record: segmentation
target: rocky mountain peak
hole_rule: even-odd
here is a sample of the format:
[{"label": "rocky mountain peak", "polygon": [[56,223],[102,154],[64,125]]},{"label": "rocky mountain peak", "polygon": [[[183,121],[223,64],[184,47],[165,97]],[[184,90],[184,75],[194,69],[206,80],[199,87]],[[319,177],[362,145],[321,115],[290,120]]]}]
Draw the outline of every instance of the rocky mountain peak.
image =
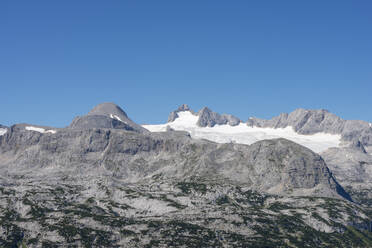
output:
[{"label": "rocky mountain peak", "polygon": [[221,114],[214,112],[210,109],[207,107],[203,107],[198,113],[199,118],[197,124],[199,126],[204,127],[209,126],[207,127],[212,127],[216,125],[220,125],[229,124],[230,126],[234,126],[238,125],[241,121],[236,117],[232,115],[226,114]]},{"label": "rocky mountain peak", "polygon": [[214,112],[209,108],[208,107],[204,107],[196,113],[192,110],[191,110],[187,104],[182,104],[178,109],[170,113],[169,117],[168,118],[168,123],[173,121],[179,117],[178,113],[184,111],[188,111],[195,115],[199,116],[198,120],[196,124],[201,127],[212,127],[216,125],[221,125],[228,124],[232,126],[236,126],[237,125],[241,122],[240,119],[232,115],[226,114],[221,114]]},{"label": "rocky mountain peak", "polygon": [[89,115],[101,115],[108,116],[110,117],[114,115],[120,118],[128,118],[127,114],[117,105],[115,103],[107,102],[105,103],[103,103],[99,104],[92,109],[88,114]]},{"label": "rocky mountain peak", "polygon": [[184,104],[180,105],[178,109],[177,109],[179,112],[184,111],[192,111],[187,104]]},{"label": "rocky mountain peak", "polygon": [[171,122],[172,122],[179,117],[178,114],[180,112],[188,111],[192,113],[192,114],[196,114],[195,113],[187,104],[183,104],[179,106],[177,110],[171,112],[168,117],[168,123]]},{"label": "rocky mountain peak", "polygon": [[199,116],[205,114],[211,114],[212,112],[212,110],[207,107],[204,107],[200,110],[199,110],[198,114]]},{"label": "rocky mountain peak", "polygon": [[117,105],[113,103],[103,103],[94,107],[87,115],[83,116],[79,116],[75,118],[72,122],[69,127],[71,128],[80,129],[105,128],[123,129],[129,131],[133,131],[143,133],[145,133],[149,131],[134,122],[130,119],[124,111]]}]

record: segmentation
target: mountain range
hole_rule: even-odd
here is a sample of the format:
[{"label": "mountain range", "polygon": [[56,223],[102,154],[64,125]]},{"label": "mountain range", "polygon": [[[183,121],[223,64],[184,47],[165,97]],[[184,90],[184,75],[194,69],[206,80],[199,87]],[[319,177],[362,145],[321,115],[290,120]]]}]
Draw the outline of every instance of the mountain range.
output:
[{"label": "mountain range", "polygon": [[104,103],[96,106],[86,115],[77,117],[65,129],[29,124],[16,124],[10,127],[0,126],[0,189],[1,195],[0,214],[0,246],[8,247],[23,245],[30,247],[56,246],[99,247],[285,247],[367,247],[372,245],[371,223],[372,211],[372,126],[369,122],[344,120],[325,110],[312,110],[298,109],[289,114],[282,114],[270,120],[251,118],[246,122],[232,115],[216,113],[205,107],[196,113],[184,104],[170,114],[167,123],[156,125],[140,125],[132,121],[120,107],[113,103]]}]

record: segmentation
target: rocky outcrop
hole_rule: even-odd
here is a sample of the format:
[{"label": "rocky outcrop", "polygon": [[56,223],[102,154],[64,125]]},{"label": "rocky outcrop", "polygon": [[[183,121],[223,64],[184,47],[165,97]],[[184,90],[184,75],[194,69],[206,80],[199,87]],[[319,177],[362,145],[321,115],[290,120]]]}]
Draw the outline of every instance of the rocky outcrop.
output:
[{"label": "rocky outcrop", "polygon": [[31,132],[42,132],[40,133],[48,132],[52,133],[56,132],[59,128],[50,127],[50,126],[37,125],[25,123],[19,123],[21,124],[16,124],[11,126],[10,129],[15,130],[21,130],[19,131],[25,130]]},{"label": "rocky outcrop", "polygon": [[168,122],[172,122],[178,118],[178,114],[179,112],[188,111],[195,115],[199,116],[198,120],[196,124],[201,127],[212,127],[216,125],[223,125],[228,124],[231,126],[235,126],[240,124],[241,120],[238,118],[232,115],[228,114],[221,114],[214,112],[208,108],[206,107],[202,108],[199,112],[195,113],[194,111],[190,109],[188,105],[184,104],[183,104],[176,110],[170,113],[169,117],[168,118]]},{"label": "rocky outcrop", "polygon": [[179,117],[178,114],[179,112],[188,111],[194,114],[195,114],[193,110],[191,110],[187,104],[183,104],[181,105],[180,105],[178,109],[174,111],[171,112],[168,117],[168,122],[172,122]]},{"label": "rocky outcrop", "polygon": [[372,146],[372,124],[369,123],[364,121],[358,120],[346,120],[345,119],[343,128],[341,133],[343,140],[348,141],[357,141],[359,140],[363,145],[368,146]]},{"label": "rocky outcrop", "polygon": [[344,141],[353,142],[359,141],[364,145],[372,146],[372,128],[369,122],[352,120],[344,120],[332,113],[326,110],[315,110],[297,109],[289,114],[285,113],[271,119],[267,120],[256,118],[250,118],[247,122],[248,126],[266,127],[277,128],[284,128],[290,126],[298,133],[303,134],[312,134],[322,132],[341,135]]},{"label": "rocky outcrop", "polygon": [[240,122],[240,120],[236,117],[231,115],[225,114],[221,115],[217,113],[212,111],[209,108],[205,107],[199,111],[198,114],[199,118],[197,122],[197,125],[203,127],[212,127],[216,125],[223,125],[228,124],[232,126],[237,126]]}]

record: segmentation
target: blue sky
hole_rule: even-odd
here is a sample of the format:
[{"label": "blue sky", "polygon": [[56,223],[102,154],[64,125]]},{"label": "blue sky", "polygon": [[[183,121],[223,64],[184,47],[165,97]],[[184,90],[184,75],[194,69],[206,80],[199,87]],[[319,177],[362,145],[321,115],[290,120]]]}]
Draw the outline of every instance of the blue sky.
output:
[{"label": "blue sky", "polygon": [[6,1],[0,1],[0,124],[9,125],[22,122],[62,127],[68,125],[74,116],[86,113],[96,104],[109,101],[119,104],[134,121],[141,123],[160,123],[166,121],[168,113],[183,103],[188,103],[195,111],[206,105],[214,111],[233,114],[244,120],[251,116],[269,118],[282,112],[289,112],[299,107],[315,109],[322,108],[328,109],[346,119],[360,119],[372,121],[372,2],[368,0],[352,1],[333,0],[321,1],[220,1],[216,0],[194,1],[162,1],[72,1]]}]

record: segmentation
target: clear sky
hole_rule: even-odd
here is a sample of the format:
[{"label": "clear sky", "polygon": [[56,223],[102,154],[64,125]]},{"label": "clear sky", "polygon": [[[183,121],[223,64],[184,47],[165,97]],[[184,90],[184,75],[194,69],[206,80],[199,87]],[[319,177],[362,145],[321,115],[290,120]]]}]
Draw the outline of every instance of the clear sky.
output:
[{"label": "clear sky", "polygon": [[189,0],[109,1],[79,0],[49,1],[27,0],[23,1],[3,0],[0,5],[0,124],[8,125],[23,122],[61,127],[68,125],[74,116],[85,114],[98,103],[110,101],[119,104],[134,121],[141,123],[158,123],[165,122],[169,113],[183,103],[188,103],[195,111],[206,105],[216,112],[233,114],[244,120],[251,116],[266,118],[301,107],[314,109],[325,108],[346,119],[361,119],[372,122],[372,0],[349,1],[337,0],[294,1],[278,0],[249,1]]}]

